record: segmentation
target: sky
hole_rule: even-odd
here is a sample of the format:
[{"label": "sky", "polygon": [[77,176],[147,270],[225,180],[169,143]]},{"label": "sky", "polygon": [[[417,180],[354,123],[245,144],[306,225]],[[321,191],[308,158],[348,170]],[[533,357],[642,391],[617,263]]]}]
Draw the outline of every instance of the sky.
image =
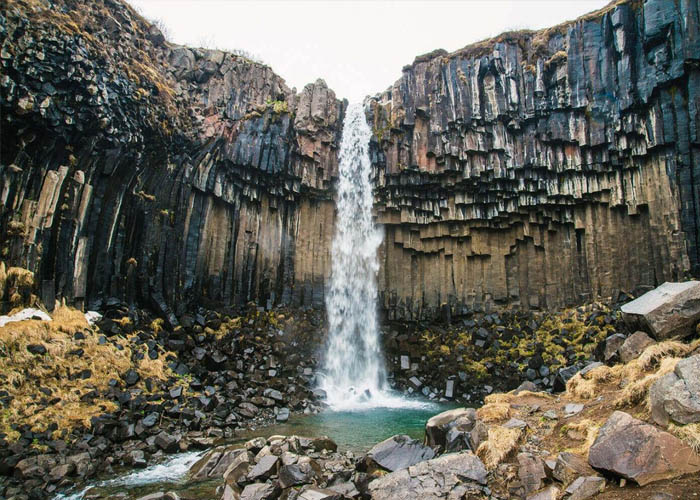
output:
[{"label": "sky", "polygon": [[192,46],[246,51],[269,66],[286,81],[287,85],[301,91],[304,85],[322,77],[337,96],[355,102],[389,88],[400,76],[402,67],[412,62],[416,56],[440,48],[453,51],[472,43],[514,29],[538,29],[554,25],[603,7],[610,0],[405,0],[401,1],[337,0],[128,0],[145,18],[163,22],[170,42]]}]

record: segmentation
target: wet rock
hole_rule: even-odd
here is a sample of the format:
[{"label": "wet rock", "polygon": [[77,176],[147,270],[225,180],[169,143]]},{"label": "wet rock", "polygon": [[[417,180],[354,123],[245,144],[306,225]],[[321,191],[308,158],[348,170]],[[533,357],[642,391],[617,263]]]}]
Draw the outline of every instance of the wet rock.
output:
[{"label": "wet rock", "polygon": [[567,487],[565,491],[568,495],[567,500],[583,500],[594,496],[604,491],[606,482],[604,478],[597,476],[587,476],[585,477],[580,477],[575,480]]},{"label": "wet rock", "polygon": [[435,455],[433,449],[422,444],[406,435],[396,435],[378,444],[371,448],[367,455],[374,463],[387,470],[394,471],[407,467],[426,460],[432,459]]},{"label": "wet rock", "polygon": [[56,466],[51,469],[49,473],[49,481],[53,483],[59,482],[74,472],[75,472],[76,468],[74,464],[70,463],[65,463]]},{"label": "wet rock", "polygon": [[678,424],[686,424],[700,422],[700,354],[680,360],[676,365],[674,371],[656,380],[651,386],[649,392],[649,400],[653,419],[658,424],[665,427],[672,421]]},{"label": "wet rock", "polygon": [[143,450],[132,450],[127,453],[125,459],[125,463],[135,468],[145,468],[147,465],[147,461]]},{"label": "wet rock", "polygon": [[626,304],[621,307],[624,319],[633,328],[640,328],[646,330],[658,341],[677,336],[686,336],[693,333],[695,324],[700,320],[700,281],[688,281],[680,283],[667,282]]},{"label": "wet rock", "polygon": [[404,500],[410,498],[460,498],[468,494],[483,494],[479,485],[486,485],[487,471],[482,462],[470,451],[444,455],[385,475],[370,483],[369,490],[373,500]]},{"label": "wet rock", "polygon": [[617,411],[612,414],[601,428],[595,441],[589,450],[589,464],[595,468],[610,472],[634,481],[642,486],[651,482],[700,471],[700,457],[689,447],[672,435],[634,418],[623,412]]},{"label": "wet rock", "polygon": [[640,356],[647,347],[655,343],[655,341],[648,336],[645,332],[637,331],[625,340],[619,350],[620,359],[624,364]]},{"label": "wet rock", "polygon": [[202,480],[210,478],[222,477],[227,470],[240,455],[245,455],[250,461],[250,456],[247,449],[234,446],[220,446],[209,451],[193,465],[188,472],[189,477],[194,480]]},{"label": "wet rock", "polygon": [[290,414],[290,412],[288,408],[280,408],[275,418],[277,422],[284,422],[288,421]]}]

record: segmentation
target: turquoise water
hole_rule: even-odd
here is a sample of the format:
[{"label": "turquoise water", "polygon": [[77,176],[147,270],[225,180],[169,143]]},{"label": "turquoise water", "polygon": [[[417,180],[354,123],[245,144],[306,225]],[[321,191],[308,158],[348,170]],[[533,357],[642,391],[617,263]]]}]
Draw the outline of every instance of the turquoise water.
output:
[{"label": "turquoise water", "polygon": [[[328,436],[338,444],[339,451],[351,451],[358,455],[367,452],[372,446],[396,434],[405,434],[422,441],[426,422],[431,416],[456,406],[433,403],[426,403],[406,408],[370,408],[359,411],[329,411],[313,415],[293,415],[288,422],[248,431],[238,436],[233,443],[239,443],[258,436],[268,437],[273,435]],[[175,491],[188,498],[201,499],[213,498],[214,492],[220,481],[188,484],[186,474],[190,467],[204,452],[170,455],[166,461],[141,470],[126,471],[122,474],[102,479],[69,494],[56,496],[56,500],[81,500],[87,496],[104,498],[116,493],[126,493],[128,499],[135,498],[157,491]]]},{"label": "turquoise water", "polygon": [[275,434],[308,436],[312,437],[326,435],[337,443],[340,451],[350,450],[356,453],[364,453],[377,443],[397,434],[406,434],[416,439],[422,440],[426,421],[436,414],[454,407],[441,404],[427,403],[421,408],[371,408],[360,411],[335,411],[306,416],[300,415],[290,417],[288,422],[248,432],[241,437],[241,441],[258,436],[268,437]]}]

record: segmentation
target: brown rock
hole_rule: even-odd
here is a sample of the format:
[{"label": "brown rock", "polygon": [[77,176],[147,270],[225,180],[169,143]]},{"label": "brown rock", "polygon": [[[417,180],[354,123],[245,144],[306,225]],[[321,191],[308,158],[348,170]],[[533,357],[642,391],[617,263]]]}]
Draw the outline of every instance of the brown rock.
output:
[{"label": "brown rock", "polygon": [[560,452],[557,458],[555,467],[553,471],[553,476],[558,480],[567,485],[572,482],[580,476],[591,476],[595,475],[595,471],[591,468],[584,458],[578,455],[568,452]]},{"label": "brown rock", "polygon": [[598,436],[589,451],[589,464],[598,469],[604,470],[634,481],[640,485],[644,485],[654,481],[671,478],[700,471],[700,457],[689,447],[672,435],[634,418],[624,412],[616,411],[608,419],[599,432]]},{"label": "brown rock", "polygon": [[649,391],[649,400],[653,419],[656,423],[665,427],[671,421],[681,424],[700,422],[700,354],[682,360],[677,363],[674,371],[656,380],[652,385]]},{"label": "brown rock", "polygon": [[540,489],[543,485],[543,481],[546,477],[543,460],[529,453],[520,453],[517,457],[519,465],[518,475],[526,495],[527,495]]},{"label": "brown rock", "polygon": [[620,359],[624,364],[640,356],[643,351],[649,346],[656,342],[643,331],[637,331],[625,340],[619,350]]}]

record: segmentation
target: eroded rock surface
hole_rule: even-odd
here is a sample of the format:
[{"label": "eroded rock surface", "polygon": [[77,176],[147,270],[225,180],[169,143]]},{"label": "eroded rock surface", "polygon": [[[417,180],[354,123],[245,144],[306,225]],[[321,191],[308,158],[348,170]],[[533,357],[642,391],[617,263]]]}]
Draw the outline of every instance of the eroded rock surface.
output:
[{"label": "eroded rock surface", "polygon": [[594,468],[609,472],[634,481],[642,486],[651,482],[675,477],[700,471],[700,457],[688,446],[674,436],[636,419],[621,411],[616,411],[608,419],[600,430],[596,439],[589,451],[589,464]]}]

